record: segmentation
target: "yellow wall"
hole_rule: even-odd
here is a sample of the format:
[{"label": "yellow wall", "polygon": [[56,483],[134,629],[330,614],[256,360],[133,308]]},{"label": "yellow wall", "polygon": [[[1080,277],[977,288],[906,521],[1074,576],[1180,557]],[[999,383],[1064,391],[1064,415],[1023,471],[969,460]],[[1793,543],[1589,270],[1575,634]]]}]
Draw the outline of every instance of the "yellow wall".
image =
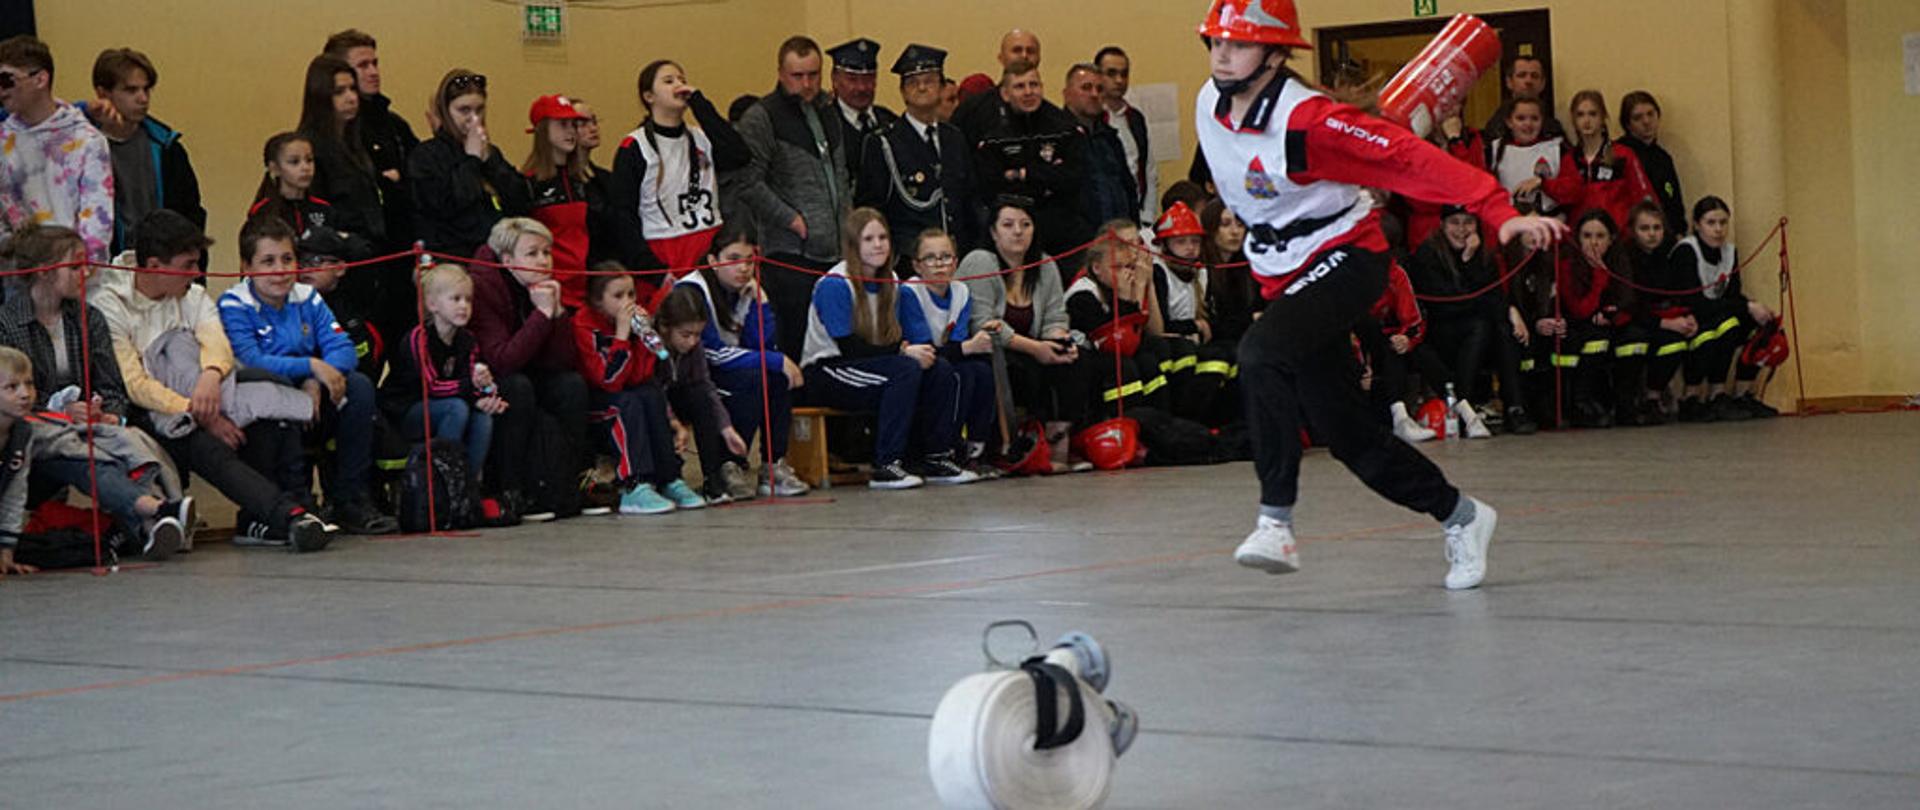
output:
[{"label": "yellow wall", "polygon": [[[105,47],[132,46],[148,53],[162,76],[154,97],[154,116],[181,130],[204,188],[212,235],[221,242],[213,255],[214,269],[232,269],[231,245],[261,177],[260,149],[269,135],[296,126],[305,67],[333,31],[358,26],[379,38],[385,91],[422,137],[428,136],[422,111],[443,73],[458,65],[489,76],[492,137],[516,166],[526,156],[531,136],[524,134],[528,104],[541,93],[567,92],[594,102],[603,122],[602,164],[611,160],[613,145],[639,120],[636,74],[652,58],[675,57],[722,108],[739,92],[763,92],[774,84],[774,51],[780,41],[802,25],[799,5],[788,0],[723,0],[624,10],[572,8],[564,45],[522,44],[518,24],[519,4],[484,0],[330,0],[324,3],[293,3],[277,0],[66,0],[37,3],[39,31],[55,52],[57,92],[67,99],[92,97],[90,70],[94,56]],[[719,47],[722,40],[743,46]]]},{"label": "yellow wall", "polygon": [[[1040,34],[1050,98],[1059,99],[1060,73],[1106,44],[1119,43],[1133,54],[1135,83],[1176,82],[1185,110],[1204,77],[1204,60],[1194,31],[1203,0],[1106,0],[1100,3],[1035,3],[1030,0],[954,0],[940,4],[891,0],[686,0],[623,10],[574,7],[568,41],[562,46],[523,45],[518,37],[517,4],[492,0],[343,0],[298,6],[255,0],[90,0],[39,4],[41,30],[60,62],[59,90],[69,98],[88,94],[87,68],[98,49],[130,43],[154,56],[162,72],[155,113],[184,131],[208,192],[213,234],[229,243],[259,176],[258,149],[267,135],[295,124],[302,67],[330,31],[354,24],[378,35],[389,94],[414,122],[439,75],[454,64],[476,68],[493,78],[495,138],[516,162],[525,154],[524,105],[540,92],[566,91],[597,101],[611,142],[638,116],[632,83],[639,66],[660,55],[679,59],[717,102],[773,85],[773,48],[789,33],[806,32],[830,46],[858,33],[883,43],[883,68],[909,40],[949,49],[949,74],[994,73],[998,37],[1016,24]],[[1791,216],[1809,396],[1920,391],[1920,324],[1908,315],[1920,293],[1911,241],[1920,218],[1920,153],[1909,145],[1920,126],[1920,100],[1903,95],[1899,34],[1920,29],[1920,3],[1902,0],[1443,0],[1442,14],[1548,8],[1552,13],[1557,97],[1592,86],[1613,100],[1632,88],[1650,89],[1666,112],[1666,144],[1676,158],[1689,198],[1715,192],[1734,201],[1738,244],[1754,246],[1781,214]],[[1412,9],[1407,0],[1298,0],[1308,28],[1405,19]],[[1757,261],[1747,283],[1757,299],[1771,300],[1777,287],[1771,257]],[[1164,183],[1185,176],[1186,161],[1162,164]],[[881,100],[897,107],[896,83],[881,80]],[[1183,121],[1182,153],[1192,149],[1191,121]]]},{"label": "yellow wall", "polygon": [[[1905,95],[1902,68],[1902,34],[1920,32],[1920,4],[1907,0],[1853,0],[1847,4],[1854,191],[1857,249],[1856,262],[1863,338],[1860,354],[1866,362],[1865,391],[1875,393],[1909,393],[1920,387],[1920,320],[1915,306],[1920,297],[1920,191],[1920,151],[1913,146],[1920,129],[1920,97]],[[1818,266],[1826,257],[1804,254],[1796,246],[1797,266]]]}]

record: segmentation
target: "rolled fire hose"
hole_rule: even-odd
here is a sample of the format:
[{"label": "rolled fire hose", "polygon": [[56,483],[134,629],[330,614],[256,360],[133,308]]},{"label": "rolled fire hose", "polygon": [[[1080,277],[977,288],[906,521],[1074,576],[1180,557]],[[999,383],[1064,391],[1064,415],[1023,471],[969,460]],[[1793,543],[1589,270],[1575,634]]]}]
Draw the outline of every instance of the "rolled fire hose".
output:
[{"label": "rolled fire hose", "polygon": [[[1011,667],[988,651],[990,671],[965,677],[947,692],[936,709],[929,737],[929,769],[942,806],[954,810],[1090,810],[1101,806],[1107,798],[1116,757],[1131,743],[1138,723],[1133,711],[1100,695],[1110,674],[1110,665],[1098,643],[1084,634],[1072,632],[1044,656],[1031,656]],[[988,629],[1018,625],[1033,633],[1025,622],[997,622]]]}]

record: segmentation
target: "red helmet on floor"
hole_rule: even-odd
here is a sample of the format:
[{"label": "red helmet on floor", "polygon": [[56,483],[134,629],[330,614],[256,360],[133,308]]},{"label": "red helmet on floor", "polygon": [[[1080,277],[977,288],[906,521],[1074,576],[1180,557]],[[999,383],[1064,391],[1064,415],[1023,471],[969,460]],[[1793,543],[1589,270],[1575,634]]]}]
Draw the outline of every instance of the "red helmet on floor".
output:
[{"label": "red helmet on floor", "polygon": [[1203,38],[1311,49],[1301,30],[1294,0],[1214,0],[1198,31]]},{"label": "red helmet on floor", "polygon": [[1103,351],[1109,351],[1124,357],[1131,357],[1137,352],[1148,317],[1146,313],[1137,312],[1105,323],[1093,331],[1089,337],[1096,349]]},{"label": "red helmet on floor", "polygon": [[1449,413],[1445,402],[1437,397],[1425,402],[1418,411],[1417,420],[1421,425],[1434,432],[1437,439],[1445,439],[1449,420]]},{"label": "red helmet on floor", "polygon": [[1044,427],[1037,421],[1028,423],[1011,441],[1008,448],[1009,452],[1003,465],[1008,472],[1018,475],[1044,475],[1052,472],[1051,447],[1046,439]]},{"label": "red helmet on floor", "polygon": [[1085,429],[1075,436],[1072,442],[1074,449],[1084,458],[1100,470],[1115,470],[1123,468],[1134,461],[1139,448],[1138,435],[1138,423],[1131,418],[1120,417],[1099,422]]},{"label": "red helmet on floor", "polygon": [[1154,227],[1154,237],[1163,244],[1168,239],[1186,236],[1205,236],[1205,230],[1196,214],[1183,202],[1175,202],[1172,207],[1167,209]]},{"label": "red helmet on floor", "polygon": [[1790,356],[1789,340],[1777,320],[1760,328],[1749,341],[1742,353],[1741,360],[1742,365],[1779,368]]}]

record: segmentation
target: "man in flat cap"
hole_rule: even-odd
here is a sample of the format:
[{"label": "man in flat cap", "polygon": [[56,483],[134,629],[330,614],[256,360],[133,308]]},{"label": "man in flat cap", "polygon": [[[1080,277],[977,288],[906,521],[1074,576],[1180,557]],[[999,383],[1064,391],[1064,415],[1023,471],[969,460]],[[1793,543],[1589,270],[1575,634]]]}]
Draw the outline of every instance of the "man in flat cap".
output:
[{"label": "man in flat cap", "polygon": [[[897,254],[910,261],[913,239],[922,231],[933,227],[949,231],[961,252],[980,246],[978,216],[973,195],[972,150],[958,127],[939,121],[946,51],[916,43],[907,47],[890,69],[899,77],[906,112],[865,141],[855,195],[855,205],[875,207],[886,216]],[[903,269],[912,268],[909,261],[903,261]]]},{"label": "man in flat cap", "polygon": [[859,38],[831,48],[827,53],[833,58],[832,90],[848,147],[846,153],[851,176],[859,177],[863,142],[867,135],[874,133],[897,117],[894,113],[874,103],[880,45],[871,39]]}]

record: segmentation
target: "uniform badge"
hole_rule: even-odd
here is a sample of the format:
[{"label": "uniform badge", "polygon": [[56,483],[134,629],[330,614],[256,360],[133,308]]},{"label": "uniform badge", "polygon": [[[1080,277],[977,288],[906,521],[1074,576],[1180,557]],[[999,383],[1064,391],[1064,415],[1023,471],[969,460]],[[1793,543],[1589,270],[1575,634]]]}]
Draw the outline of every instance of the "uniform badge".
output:
[{"label": "uniform badge", "polygon": [[1251,196],[1258,199],[1276,199],[1279,195],[1279,190],[1272,180],[1259,157],[1255,157],[1248,167],[1245,180],[1245,190]]},{"label": "uniform badge", "polygon": [[1595,179],[1598,181],[1609,181],[1615,179],[1615,172],[1612,167],[1602,166],[1595,171]]},{"label": "uniform badge", "polygon": [[1039,159],[1044,162],[1052,163],[1055,155],[1055,145],[1050,142],[1041,144],[1038,153]]}]

